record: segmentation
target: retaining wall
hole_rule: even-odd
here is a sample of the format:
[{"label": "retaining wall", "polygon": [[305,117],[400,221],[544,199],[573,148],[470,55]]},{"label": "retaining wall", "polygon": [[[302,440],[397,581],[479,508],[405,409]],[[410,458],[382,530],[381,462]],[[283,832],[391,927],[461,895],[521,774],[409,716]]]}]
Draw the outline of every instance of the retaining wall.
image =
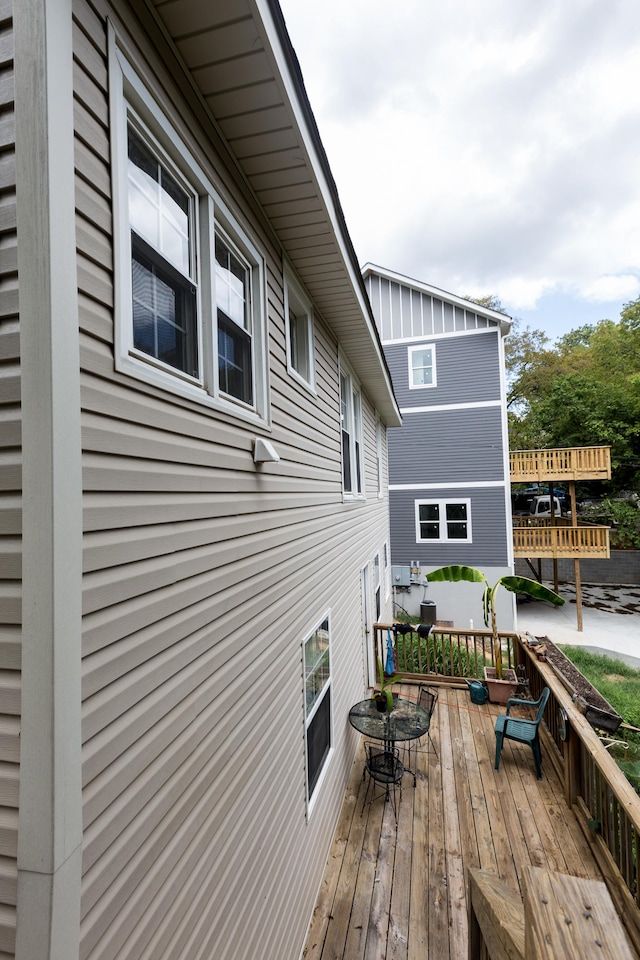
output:
[{"label": "retaining wall", "polygon": [[[584,559],[580,561],[581,579],[583,583],[634,584],[640,584],[640,550],[611,550],[611,560],[601,559]],[[560,581],[574,583],[574,560],[560,559],[558,563],[558,576]],[[542,580],[553,580],[553,561],[549,559],[542,559]],[[532,572],[525,560],[517,559],[515,565],[516,573],[525,576],[532,577]],[[538,566],[537,561],[533,560],[533,565],[537,572]]]}]

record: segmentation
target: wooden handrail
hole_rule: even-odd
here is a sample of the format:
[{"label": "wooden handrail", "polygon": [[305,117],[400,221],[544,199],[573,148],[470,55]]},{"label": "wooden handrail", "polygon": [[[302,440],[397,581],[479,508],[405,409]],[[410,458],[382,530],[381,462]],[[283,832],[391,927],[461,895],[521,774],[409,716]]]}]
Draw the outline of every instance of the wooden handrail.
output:
[{"label": "wooden handrail", "polygon": [[562,480],[611,479],[610,446],[594,446],[592,447],[539,449],[510,451],[510,473],[512,482]]}]

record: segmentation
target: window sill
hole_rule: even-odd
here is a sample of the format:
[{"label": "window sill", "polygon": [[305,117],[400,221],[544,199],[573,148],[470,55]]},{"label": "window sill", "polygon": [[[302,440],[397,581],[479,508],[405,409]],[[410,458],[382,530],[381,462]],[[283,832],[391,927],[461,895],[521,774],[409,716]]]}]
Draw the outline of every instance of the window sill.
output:
[{"label": "window sill", "polygon": [[147,385],[163,390],[168,394],[195,402],[201,406],[241,420],[254,427],[270,430],[269,420],[254,410],[247,409],[222,397],[215,397],[205,391],[203,387],[181,378],[179,373],[174,375],[133,356],[116,357],[116,371]]}]

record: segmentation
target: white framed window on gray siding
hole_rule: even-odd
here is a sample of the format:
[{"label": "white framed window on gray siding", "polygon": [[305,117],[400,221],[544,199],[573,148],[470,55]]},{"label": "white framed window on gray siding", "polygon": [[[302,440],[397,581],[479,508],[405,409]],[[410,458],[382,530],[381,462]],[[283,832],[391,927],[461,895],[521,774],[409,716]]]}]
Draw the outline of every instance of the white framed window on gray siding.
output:
[{"label": "white framed window on gray siding", "polygon": [[449,542],[472,542],[471,513],[471,504],[469,499],[448,499],[444,500],[415,500],[416,542],[442,543]]},{"label": "white framed window on gray siding", "polygon": [[363,476],[362,421],[362,401],[359,383],[341,358],[340,367],[340,408],[342,452],[343,491],[346,498],[364,497]]},{"label": "white framed window on gray siding", "polygon": [[287,341],[287,366],[290,374],[315,393],[314,342],[313,313],[311,305],[300,286],[286,268],[284,275],[285,285],[284,303]]},{"label": "white framed window on gray siding", "polygon": [[409,389],[416,389],[437,387],[436,364],[436,349],[435,344],[421,345],[408,347]]},{"label": "white framed window on gray siding", "polygon": [[110,31],[110,96],[114,216],[116,368],[126,374],[248,420],[264,424],[268,417],[265,268],[262,253],[223,200],[188,148],[116,44],[115,35]]},{"label": "white framed window on gray siding", "polygon": [[305,703],[307,798],[311,801],[317,788],[332,749],[332,721],[330,616],[328,612],[303,642],[303,660]]}]

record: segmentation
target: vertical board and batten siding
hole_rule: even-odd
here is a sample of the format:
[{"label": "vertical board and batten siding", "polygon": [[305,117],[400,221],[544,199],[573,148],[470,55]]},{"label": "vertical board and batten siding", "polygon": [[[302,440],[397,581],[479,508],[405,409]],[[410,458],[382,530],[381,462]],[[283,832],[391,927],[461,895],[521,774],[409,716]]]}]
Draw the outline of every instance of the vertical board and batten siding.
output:
[{"label": "vertical board and batten siding", "polygon": [[0,404],[0,684],[0,958],[13,958],[15,947],[19,778],[21,631],[21,419],[16,212],[12,3],[1,0],[0,6]]},{"label": "vertical board and batten siding", "polygon": [[[81,951],[82,958],[265,958],[297,960],[315,901],[355,747],[355,738],[346,721],[349,706],[363,695],[360,571],[388,538],[387,502],[377,497],[374,410],[363,398],[367,504],[342,501],[337,344],[319,317],[315,329],[317,397],[287,375],[281,256],[247,201],[234,202],[234,213],[263,251],[266,265],[272,434],[281,462],[256,468],[251,455],[256,429],[113,371],[113,293],[105,7],[76,0],[75,14],[76,175],[83,416],[84,511],[83,668],[83,867]],[[306,819],[302,640],[331,610],[334,750],[313,809]],[[145,77],[153,90],[168,90],[187,119],[188,110],[152,48],[143,48],[138,62],[154,65],[157,75]],[[211,159],[210,178],[233,198],[235,186],[216,159],[193,118],[194,148]],[[116,11],[132,27],[131,10]]]},{"label": "vertical board and batten siding", "polygon": [[455,336],[428,341],[436,346],[436,386],[425,388],[409,388],[409,348],[417,343],[386,344],[384,350],[400,408],[410,408],[493,401],[500,402],[500,376],[499,332],[496,326],[480,334]]},{"label": "vertical board and batten siding", "polygon": [[471,310],[449,302],[436,296],[375,274],[370,274],[364,281],[383,342],[400,339],[423,338],[472,330],[484,329],[495,326],[495,322]]}]

